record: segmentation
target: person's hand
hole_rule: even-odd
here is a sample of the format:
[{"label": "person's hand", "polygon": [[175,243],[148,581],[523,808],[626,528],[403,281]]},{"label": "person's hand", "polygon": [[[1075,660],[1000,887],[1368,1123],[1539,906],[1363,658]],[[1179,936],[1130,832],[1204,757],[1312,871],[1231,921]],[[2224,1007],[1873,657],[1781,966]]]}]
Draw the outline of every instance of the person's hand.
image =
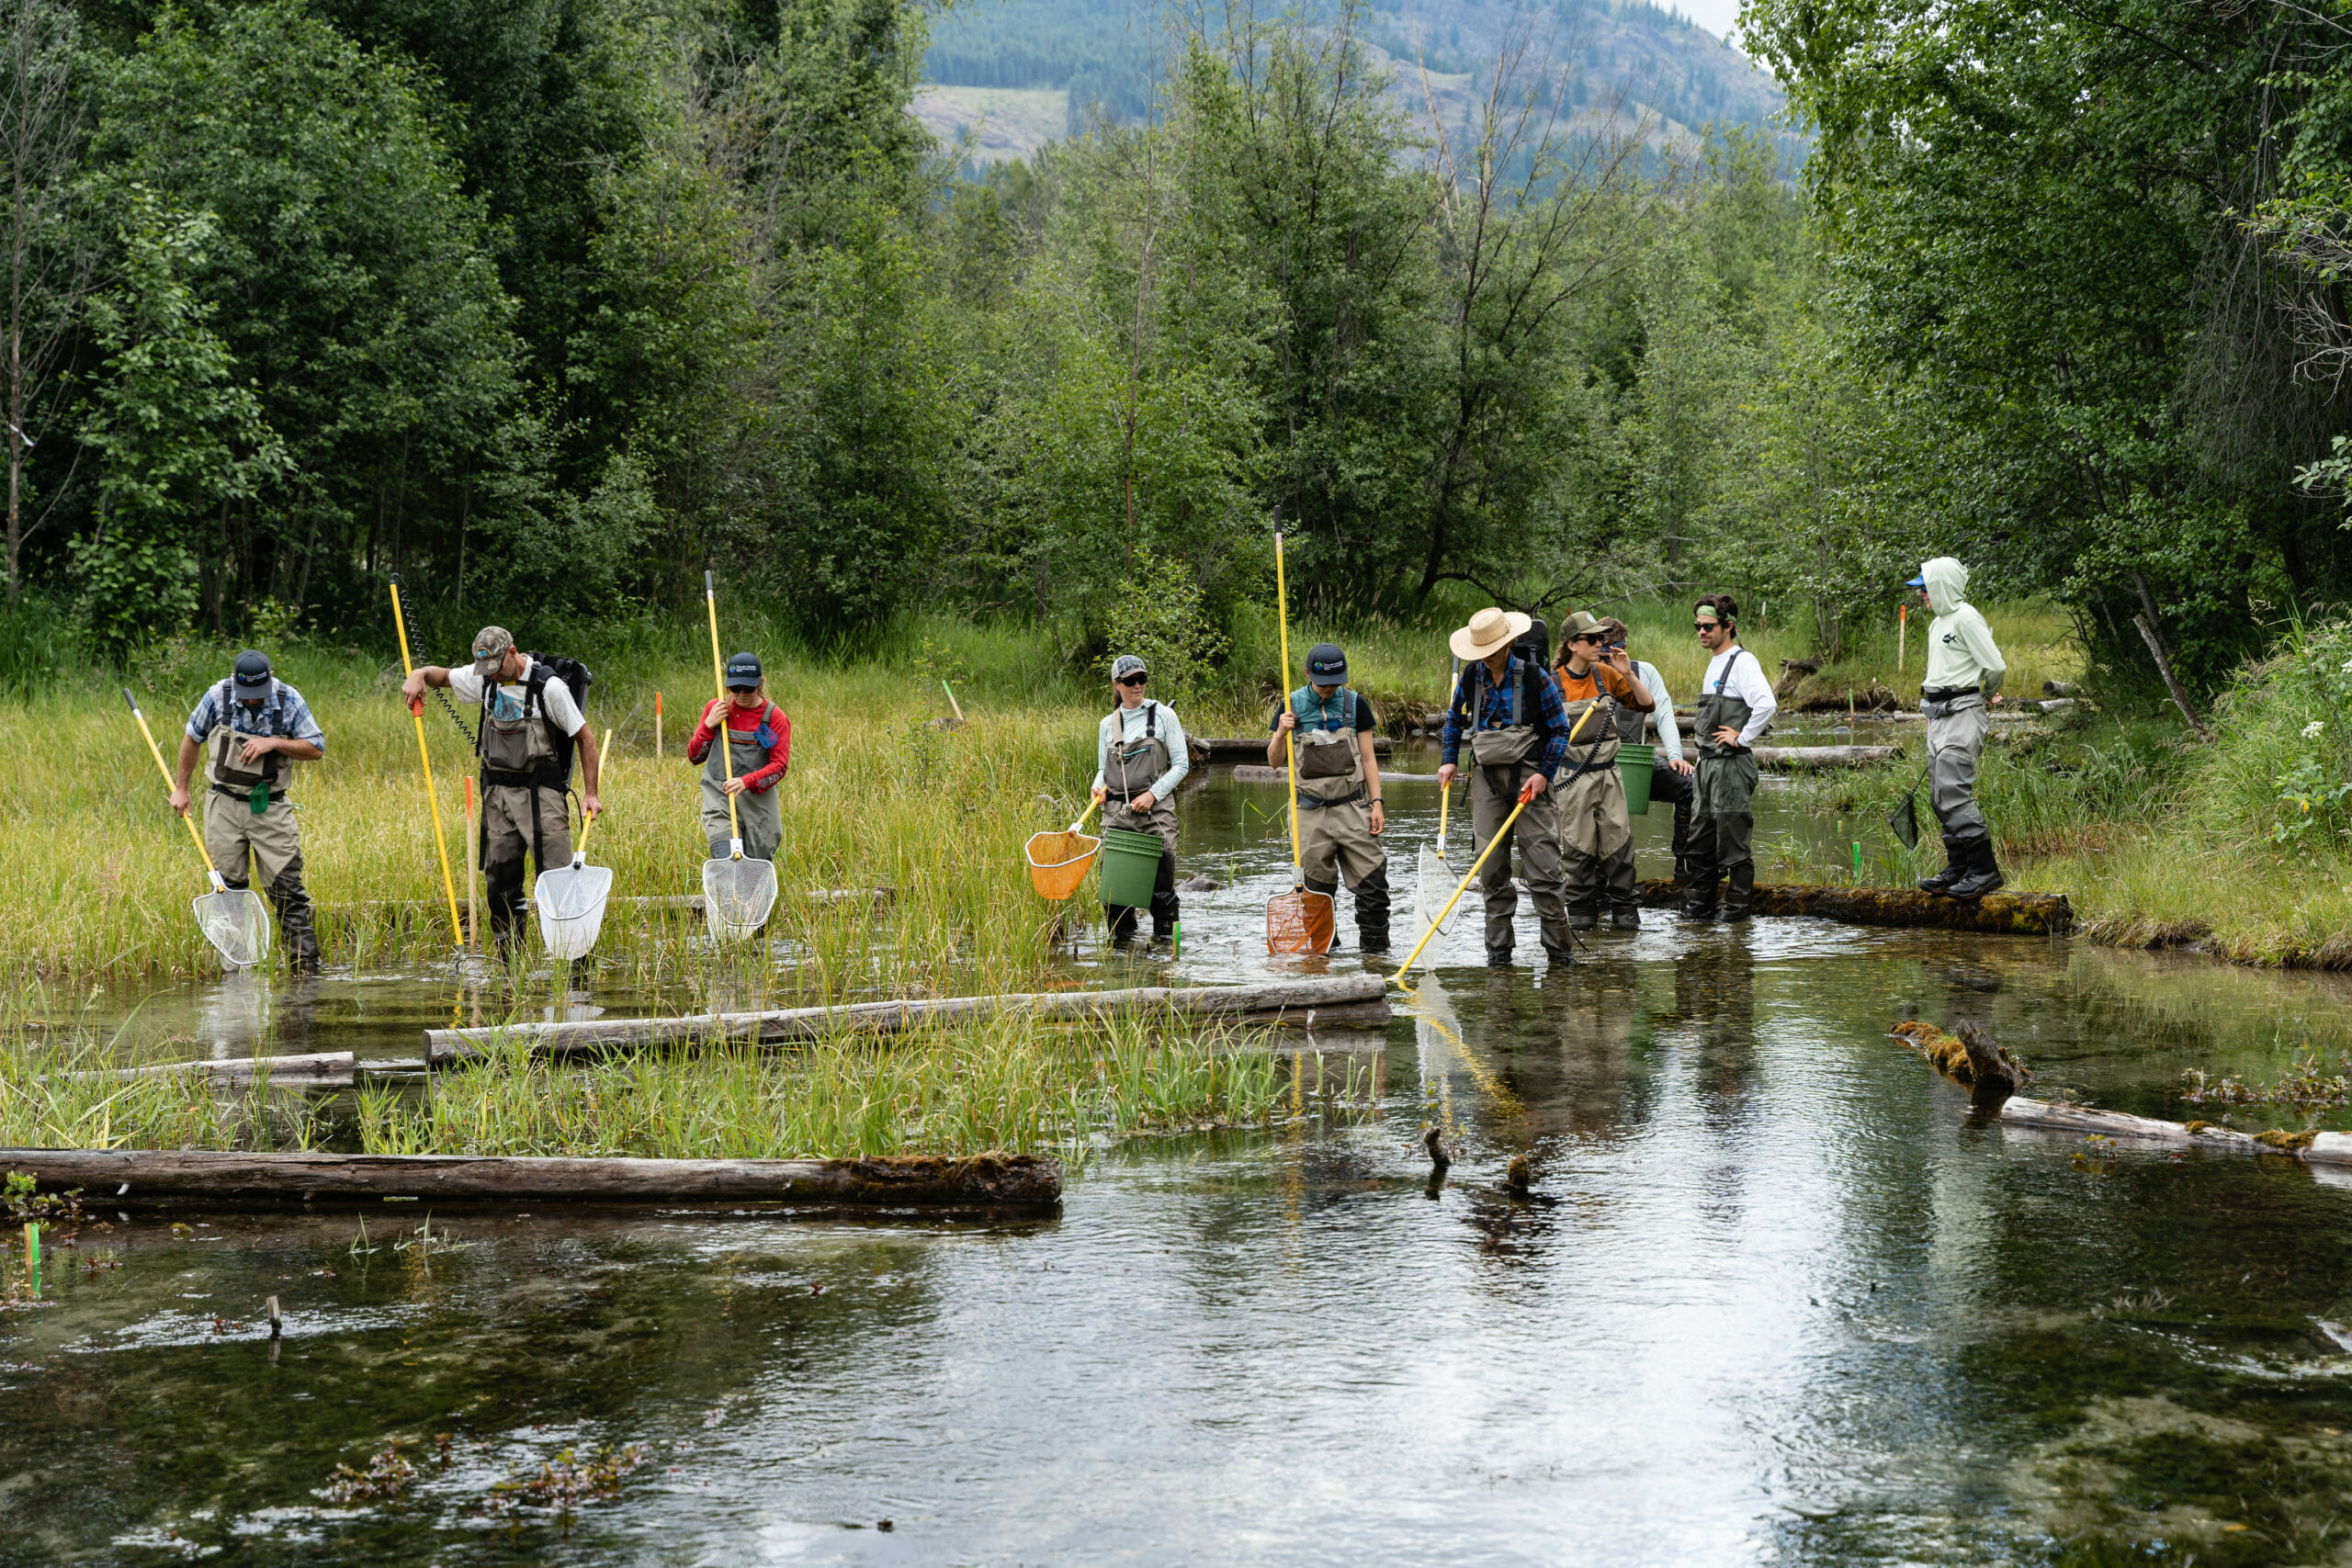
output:
[{"label": "person's hand", "polygon": [[1720,726],[1713,731],[1713,739],[1715,744],[1727,747],[1736,747],[1739,745],[1739,736],[1737,730],[1726,726]]},{"label": "person's hand", "polygon": [[715,730],[725,704],[721,699],[715,698],[707,704],[699,721],[702,728]]},{"label": "person's hand", "polygon": [[603,807],[600,794],[593,789],[583,794],[582,800],[583,809],[589,819],[593,820],[602,814]]},{"label": "person's hand", "polygon": [[745,779],[740,776],[724,779],[722,787],[725,793],[731,795],[739,795],[744,793],[748,786]]},{"label": "person's hand", "polygon": [[1296,716],[1295,713],[1286,708],[1277,716],[1275,728],[1277,733],[1294,729],[1296,726]]},{"label": "person's hand", "polygon": [[280,741],[275,738],[255,736],[243,739],[240,751],[240,761],[249,767],[259,762],[268,754],[280,750]]},{"label": "person's hand", "polygon": [[1695,764],[1679,758],[1669,760],[1669,766],[1671,770],[1685,776],[1695,774]]},{"label": "person's hand", "polygon": [[189,790],[184,786],[175,785],[171,791],[169,796],[171,807],[176,814],[185,817],[190,807],[191,796]]},{"label": "person's hand", "polygon": [[1102,787],[1096,787],[1091,792],[1091,799],[1099,804],[1107,798],[1107,789]]},{"label": "person's hand", "polygon": [[1521,804],[1531,803],[1544,791],[1548,784],[1548,780],[1543,773],[1539,773],[1531,775],[1522,787],[1519,796]]},{"label": "person's hand", "polygon": [[1376,837],[1385,833],[1385,802],[1375,799],[1370,805],[1370,832]]},{"label": "person's hand", "polygon": [[424,694],[427,688],[421,671],[413,671],[405,678],[401,688],[403,700],[408,703],[413,713],[421,713]]},{"label": "person's hand", "polygon": [[1448,787],[1459,773],[1455,763],[1444,763],[1440,768],[1437,776],[1442,789]]},{"label": "person's hand", "polygon": [[1148,813],[1156,804],[1157,798],[1153,792],[1148,790],[1131,798],[1130,809],[1137,815]]}]

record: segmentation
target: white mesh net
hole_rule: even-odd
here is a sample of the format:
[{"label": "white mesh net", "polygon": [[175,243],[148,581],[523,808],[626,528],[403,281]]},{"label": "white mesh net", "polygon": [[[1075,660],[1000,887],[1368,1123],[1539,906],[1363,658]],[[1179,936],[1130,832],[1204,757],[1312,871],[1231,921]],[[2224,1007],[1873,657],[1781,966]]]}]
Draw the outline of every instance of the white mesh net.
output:
[{"label": "white mesh net", "polygon": [[747,941],[766,922],[777,898],[777,881],[773,862],[729,858],[706,861],[704,870],[705,914],[711,936],[724,942]]},{"label": "white mesh net", "polygon": [[192,900],[192,908],[204,936],[232,967],[254,968],[266,960],[271,947],[272,928],[269,911],[262,897],[251,890],[230,889],[198,897]]}]

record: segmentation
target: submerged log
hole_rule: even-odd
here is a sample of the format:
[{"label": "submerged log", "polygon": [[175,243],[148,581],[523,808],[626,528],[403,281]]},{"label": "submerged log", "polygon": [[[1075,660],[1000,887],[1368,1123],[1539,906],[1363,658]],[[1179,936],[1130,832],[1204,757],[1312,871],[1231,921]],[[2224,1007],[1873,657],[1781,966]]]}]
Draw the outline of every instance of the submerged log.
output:
[{"label": "submerged log", "polygon": [[425,1030],[425,1059],[436,1065],[483,1054],[497,1041],[526,1040],[535,1054],[552,1055],[638,1045],[723,1043],[782,1043],[847,1034],[888,1036],[928,1024],[975,1022],[1006,1013],[1023,1013],[1045,1021],[1094,1021],[1127,1014],[1227,1019],[1250,1025],[1306,1028],[1325,1021],[1360,1026],[1387,1021],[1386,980],[1377,974],[1225,987],[1136,988],[1113,991],[1046,993],[899,1000],[763,1011],[568,1022],[529,1022],[493,1027]]},{"label": "submerged log", "polygon": [[[1758,884],[1755,888],[1752,908],[1757,914],[1814,916],[1853,924],[1892,927],[1910,927],[2018,934],[2056,934],[2072,928],[2071,908],[2064,895],[1996,893],[1976,900],[1958,900],[1928,895],[1914,889]],[[1639,884],[1640,901],[1651,908],[1669,908],[1681,902],[1686,891],[1678,884],[1658,879]]]},{"label": "submerged log", "polygon": [[[1223,764],[1254,761],[1263,766],[1268,738],[1211,738],[1186,736],[1186,743],[1189,759],[1195,763],[1210,762]],[[1387,737],[1374,737],[1374,755],[1384,758],[1391,753],[1394,742]]]},{"label": "submerged log", "polygon": [[1861,746],[1849,745],[1820,747],[1758,747],[1752,751],[1760,770],[1807,771],[1872,766],[1901,759],[1905,749],[1898,745]]},{"label": "submerged log", "polygon": [[904,1156],[844,1159],[663,1159],[619,1157],[400,1156],[116,1150],[0,1149],[0,1172],[26,1172],[47,1190],[82,1189],[113,1204],[193,1198],[236,1201],[308,1201],[315,1199],[409,1197],[436,1201],[628,1202],[778,1201],[891,1207],[1037,1207],[1057,1202],[1063,1183],[1060,1162],[1049,1156],[984,1155],[963,1158]]},{"label": "submerged log", "polygon": [[[1286,782],[1288,774],[1284,768],[1267,765],[1261,761],[1256,763],[1242,763],[1233,767],[1231,776],[1237,783],[1281,784]],[[1433,784],[1437,782],[1436,773],[1411,773],[1384,770],[1378,775],[1384,784],[1401,782],[1424,782]]]}]

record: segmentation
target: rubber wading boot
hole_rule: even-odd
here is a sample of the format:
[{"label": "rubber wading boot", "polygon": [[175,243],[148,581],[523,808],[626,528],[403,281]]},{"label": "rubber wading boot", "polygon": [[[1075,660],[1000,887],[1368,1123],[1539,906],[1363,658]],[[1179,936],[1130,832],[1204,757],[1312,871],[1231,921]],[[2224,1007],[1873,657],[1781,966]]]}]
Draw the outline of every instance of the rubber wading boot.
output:
[{"label": "rubber wading boot", "polygon": [[1953,885],[1969,874],[1970,869],[1968,850],[1962,841],[1947,836],[1943,840],[1948,863],[1940,872],[1918,881],[1917,885],[1920,891],[1933,895],[1947,895]]},{"label": "rubber wading boot", "polygon": [[1965,848],[1969,858],[1967,874],[1947,889],[1947,896],[1956,899],[1970,900],[1977,899],[2003,886],[2006,881],[1997,864],[1991,839],[1987,836],[1971,840]]},{"label": "rubber wading boot", "polygon": [[1688,896],[1679,911],[1683,918],[1697,920],[1712,919],[1716,913],[1719,883],[1713,875],[1699,871],[1689,884]]},{"label": "rubber wading boot", "polygon": [[1510,948],[1497,948],[1489,947],[1487,951],[1487,965],[1491,968],[1508,968],[1513,964],[1513,950]]},{"label": "rubber wading boot", "polygon": [[1622,908],[1611,914],[1611,924],[1619,931],[1639,931],[1643,926],[1638,909]]},{"label": "rubber wading boot", "polygon": [[1600,922],[1600,916],[1595,910],[1579,908],[1571,910],[1567,917],[1567,926],[1572,931],[1591,931],[1597,929]]},{"label": "rubber wading boot", "polygon": [[1731,869],[1720,919],[1723,923],[1746,922],[1750,917],[1755,871],[1753,862],[1745,862]]},{"label": "rubber wading boot", "polygon": [[1546,942],[1544,948],[1547,962],[1554,966],[1569,966],[1575,962],[1573,951],[1568,947],[1556,947]]}]

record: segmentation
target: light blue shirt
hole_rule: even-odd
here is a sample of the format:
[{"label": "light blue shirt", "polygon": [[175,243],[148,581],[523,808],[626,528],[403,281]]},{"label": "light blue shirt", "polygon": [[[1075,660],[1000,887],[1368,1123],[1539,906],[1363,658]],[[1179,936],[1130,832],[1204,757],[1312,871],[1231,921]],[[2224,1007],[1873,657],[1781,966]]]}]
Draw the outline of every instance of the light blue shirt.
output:
[{"label": "light blue shirt", "polygon": [[[1158,800],[1167,800],[1191,770],[1184,731],[1173,709],[1163,704],[1159,704],[1153,724],[1154,734],[1168,747],[1170,766],[1152,784],[1149,791]],[[1122,708],[1105,716],[1098,727],[1098,768],[1091,788],[1104,789],[1107,764],[1113,746],[1141,741],[1145,737],[1147,711],[1154,705],[1148,701],[1131,709]]]},{"label": "light blue shirt", "polygon": [[227,682],[213,683],[193,711],[185,730],[189,739],[201,746],[214,730],[226,722],[234,733],[298,739],[318,746],[323,755],[326,744],[323,733],[300,693],[288,684],[273,680],[270,693],[258,706],[250,707],[232,694],[223,695]]}]

